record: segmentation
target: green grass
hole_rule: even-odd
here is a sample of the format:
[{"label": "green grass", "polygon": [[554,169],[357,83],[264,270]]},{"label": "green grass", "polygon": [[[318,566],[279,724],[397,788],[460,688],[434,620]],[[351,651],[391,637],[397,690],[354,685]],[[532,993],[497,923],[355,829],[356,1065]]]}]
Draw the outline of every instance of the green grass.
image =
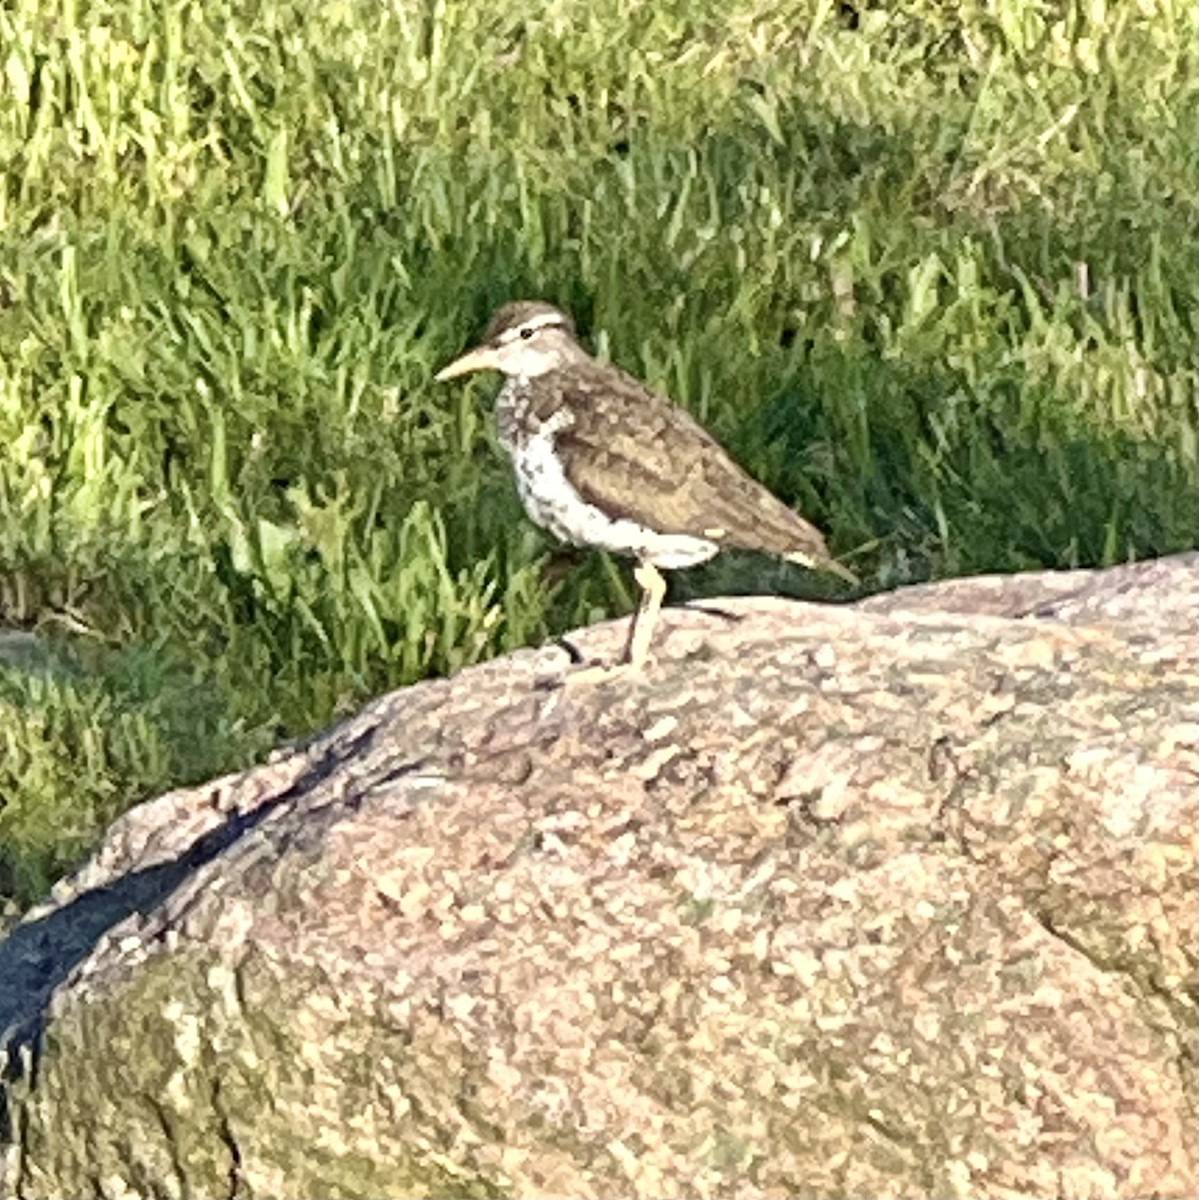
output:
[{"label": "green grass", "polygon": [[[857,3],[747,0],[480,5],[463,1],[305,5],[218,0],[14,0],[0,11],[0,373],[0,622],[49,636],[47,658],[0,668],[0,891],[27,901],[82,856],[114,814],[153,791],[251,761],[279,739],[315,729],[372,694],[520,646],[630,604],[624,569],[591,554],[564,561],[524,519],[488,424],[492,380],[437,386],[430,377],[507,297],[542,296],[569,306],[597,347],[686,403],[761,478],[825,529],[873,588],[969,572],[1108,563],[1180,550],[1196,543],[1197,23],[1190,0]],[[760,589],[824,594],[821,582],[769,563],[732,556],[676,580],[674,595]]]}]

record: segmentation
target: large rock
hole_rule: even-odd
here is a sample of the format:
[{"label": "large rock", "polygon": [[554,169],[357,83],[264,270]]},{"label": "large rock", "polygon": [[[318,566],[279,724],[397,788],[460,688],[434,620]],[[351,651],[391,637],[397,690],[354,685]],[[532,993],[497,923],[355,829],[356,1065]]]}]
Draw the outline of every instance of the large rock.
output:
[{"label": "large rock", "polygon": [[[8,1192],[11,1196],[384,1197],[417,1196],[1190,1197],[1196,1194],[1196,608],[1199,556],[1097,572],[956,581],[837,608],[761,599],[668,613],[647,678],[563,689],[564,650],[528,651],[381,699],[352,720],[259,769],[155,800],[121,819],[92,863],[0,945],[0,1020],[10,1045]],[[613,653],[624,629],[615,623],[577,636],[588,653]]]}]

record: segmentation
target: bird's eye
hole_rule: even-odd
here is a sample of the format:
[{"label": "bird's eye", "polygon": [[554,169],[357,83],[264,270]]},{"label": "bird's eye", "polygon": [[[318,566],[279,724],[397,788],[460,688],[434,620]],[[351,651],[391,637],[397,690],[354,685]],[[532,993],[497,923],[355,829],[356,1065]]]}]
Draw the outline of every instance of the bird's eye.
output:
[{"label": "bird's eye", "polygon": [[524,340],[528,340],[533,336],[534,330],[528,327],[520,329],[520,337]]}]

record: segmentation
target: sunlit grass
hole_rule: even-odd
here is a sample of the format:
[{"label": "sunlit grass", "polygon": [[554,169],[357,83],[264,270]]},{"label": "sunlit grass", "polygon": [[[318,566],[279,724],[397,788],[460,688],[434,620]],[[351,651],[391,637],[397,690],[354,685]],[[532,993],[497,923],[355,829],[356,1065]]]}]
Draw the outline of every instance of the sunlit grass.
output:
[{"label": "sunlit grass", "polygon": [[[493,382],[435,386],[431,374],[478,332],[493,306],[512,296],[541,295],[570,307],[593,345],[686,403],[760,477],[822,527],[872,588],[973,571],[1104,564],[1181,549],[1196,542],[1196,12],[1180,0],[1065,4],[750,2],[435,4],[59,3],[18,0],[0,12],[0,409],[0,622],[56,638],[51,663],[0,665],[0,889],[32,896],[83,853],[112,816],[140,796],[250,760],[280,738],[308,732],[381,690],[468,664],[628,606],[624,577],[596,554],[560,571],[521,513],[486,413]],[[733,555],[674,581],[674,595],[761,589],[830,595],[822,580]]]}]

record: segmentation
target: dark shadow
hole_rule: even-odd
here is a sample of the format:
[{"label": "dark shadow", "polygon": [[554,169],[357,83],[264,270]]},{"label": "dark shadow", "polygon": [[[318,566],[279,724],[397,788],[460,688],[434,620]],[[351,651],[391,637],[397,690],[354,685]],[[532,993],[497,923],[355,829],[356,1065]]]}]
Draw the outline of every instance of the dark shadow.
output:
[{"label": "dark shadow", "polygon": [[746,614],[733,612],[710,602],[700,601],[685,602],[682,606],[691,611],[714,617],[730,624],[737,624],[744,620]]},{"label": "dark shadow", "polygon": [[367,749],[376,731],[373,725],[347,743],[335,742],[298,780],[248,813],[232,813],[222,824],[202,835],[174,860],[126,874],[113,883],[88,890],[41,918],[16,926],[0,946],[0,1145],[11,1141],[11,1122],[7,1100],[8,1085],[27,1073],[35,1080],[46,1006],[53,993],[109,932],[134,913],[149,914],[161,905],[192,875],[252,831],[281,806],[298,799],[325,780],[344,760]]},{"label": "dark shadow", "polygon": [[561,636],[554,639],[554,644],[565,652],[569,657],[571,667],[584,664],[587,660],[582,651],[576,646],[565,636]]}]

